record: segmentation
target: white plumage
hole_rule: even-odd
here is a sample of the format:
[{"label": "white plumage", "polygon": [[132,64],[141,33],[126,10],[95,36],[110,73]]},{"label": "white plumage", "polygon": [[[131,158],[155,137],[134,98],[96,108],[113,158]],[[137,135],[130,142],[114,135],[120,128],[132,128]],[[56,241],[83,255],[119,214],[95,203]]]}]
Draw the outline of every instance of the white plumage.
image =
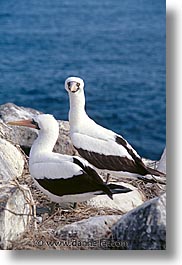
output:
[{"label": "white plumage", "polygon": [[59,127],[57,122],[52,115],[42,114],[37,116],[32,120],[28,120],[13,122],[9,122],[10,125],[15,125],[31,127],[39,130],[38,138],[35,140],[31,148],[29,160],[29,169],[35,183],[40,190],[49,196],[52,201],[57,202],[78,202],[87,200],[99,194],[106,194],[112,199],[112,192],[121,193],[131,191],[127,188],[119,185],[114,186],[111,184],[106,185],[100,177],[89,164],[85,159],[75,156],[64,155],[52,152],[54,146],[57,140],[59,133]]},{"label": "white plumage", "polygon": [[87,114],[85,110],[85,105],[84,84],[83,80],[77,77],[68,77],[65,82],[65,89],[68,91],[70,103],[69,119],[70,125],[70,136],[73,144],[81,156],[87,160],[93,165],[97,168],[103,170],[107,170],[117,172],[122,172],[143,175],[143,176],[149,174],[159,176],[163,175],[163,173],[145,166],[141,158],[137,153],[125,139],[121,136],[112,131],[105,128],[99,125],[92,120]]}]

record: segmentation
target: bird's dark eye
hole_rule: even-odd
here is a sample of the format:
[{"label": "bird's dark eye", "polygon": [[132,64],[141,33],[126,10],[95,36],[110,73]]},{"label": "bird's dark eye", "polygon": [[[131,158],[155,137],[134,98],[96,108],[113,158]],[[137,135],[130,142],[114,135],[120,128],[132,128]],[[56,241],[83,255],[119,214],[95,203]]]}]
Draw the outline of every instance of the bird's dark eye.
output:
[{"label": "bird's dark eye", "polygon": [[67,85],[68,85],[68,88],[70,88],[71,84],[69,81]]},{"label": "bird's dark eye", "polygon": [[32,120],[32,124],[36,125],[37,123],[33,118]]},{"label": "bird's dark eye", "polygon": [[32,124],[35,125],[38,130],[40,130],[38,123],[33,119],[32,120]]},{"label": "bird's dark eye", "polygon": [[80,83],[77,83],[77,87],[79,88],[80,87]]}]

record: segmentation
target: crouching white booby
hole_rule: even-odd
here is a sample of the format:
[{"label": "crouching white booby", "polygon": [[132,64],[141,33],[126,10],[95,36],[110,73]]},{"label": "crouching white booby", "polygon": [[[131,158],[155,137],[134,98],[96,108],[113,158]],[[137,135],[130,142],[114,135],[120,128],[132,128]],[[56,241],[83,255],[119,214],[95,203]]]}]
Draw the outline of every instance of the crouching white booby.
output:
[{"label": "crouching white booby", "polygon": [[[163,176],[164,174],[154,169],[147,167],[143,162],[141,158],[137,153],[125,139],[120,135],[99,125],[89,118],[85,110],[85,105],[84,84],[83,80],[77,77],[68,77],[65,82],[65,89],[68,91],[70,103],[69,117],[70,129],[70,135],[72,142],[74,146],[77,150],[79,154],[97,168],[103,170],[118,172],[133,173],[142,176],[138,178],[145,180],[145,178],[141,177],[148,174],[158,176]],[[152,182],[157,180],[153,180],[153,178],[149,178]]]},{"label": "crouching white booby", "polygon": [[112,195],[115,193],[123,193],[131,191],[130,189],[120,185],[110,184],[106,184],[87,161],[82,158],[75,156],[64,155],[52,152],[54,146],[57,140],[59,133],[59,125],[52,115],[46,114],[41,114],[30,120],[26,120],[11,122],[7,123],[10,125],[26,126],[27,127],[38,129],[39,133],[38,137],[34,142],[31,148],[29,160],[29,170],[37,187],[44,193],[54,202],[76,202],[85,201],[97,195],[106,194],[112,199]]}]

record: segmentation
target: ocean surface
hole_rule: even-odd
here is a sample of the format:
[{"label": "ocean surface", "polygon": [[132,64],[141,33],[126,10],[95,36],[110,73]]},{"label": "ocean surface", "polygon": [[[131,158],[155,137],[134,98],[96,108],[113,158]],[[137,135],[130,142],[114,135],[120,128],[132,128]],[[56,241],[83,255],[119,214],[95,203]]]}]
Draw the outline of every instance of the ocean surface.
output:
[{"label": "ocean surface", "polygon": [[166,122],[165,109],[165,0],[89,0],[15,0],[0,0],[0,104],[12,102],[21,106],[34,108],[46,113],[51,113],[58,119],[68,120],[69,103],[67,94],[64,88],[64,80],[69,76],[78,76],[84,79],[85,83],[86,103],[87,112],[98,123],[117,132],[125,137],[141,156],[153,159],[159,159],[165,145],[165,126]]}]

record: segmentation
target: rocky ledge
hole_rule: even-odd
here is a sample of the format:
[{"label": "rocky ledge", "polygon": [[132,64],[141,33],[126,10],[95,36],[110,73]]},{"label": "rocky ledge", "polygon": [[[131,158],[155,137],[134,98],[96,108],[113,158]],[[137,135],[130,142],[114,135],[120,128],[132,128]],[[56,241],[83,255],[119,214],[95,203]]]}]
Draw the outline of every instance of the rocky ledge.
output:
[{"label": "rocky ledge", "polygon": [[[117,181],[120,184],[130,187],[133,191],[127,194],[121,194],[115,195],[113,201],[106,196],[98,196],[86,202],[79,205],[77,209],[66,209],[61,205],[55,205],[55,211],[50,213],[50,209],[51,203],[48,198],[39,191],[34,185],[28,171],[28,157],[29,151],[33,142],[37,136],[36,130],[24,127],[16,127],[6,126],[8,121],[31,118],[35,115],[41,113],[36,110],[17,106],[11,103],[8,103],[0,106],[0,189],[1,193],[0,204],[0,248],[5,249],[98,249],[165,249],[165,234],[166,228],[165,217],[165,185],[150,184],[146,184],[141,181],[131,181],[122,177],[119,181],[111,176],[111,180]],[[69,123],[66,121],[58,121],[60,129],[59,137],[54,149],[55,152],[73,155],[77,154],[73,146],[69,137]],[[165,150],[159,162],[157,168],[166,173],[166,152]],[[34,210],[36,205],[37,211],[37,216]],[[143,160],[148,164],[152,161]]]},{"label": "rocky ledge", "polygon": [[[33,118],[36,114],[40,114],[40,112],[36,110],[30,108],[26,108],[17,106],[16,105],[11,103],[6,103],[8,104],[1,105],[0,108],[0,136],[5,139],[11,142],[15,145],[19,145],[25,152],[28,155],[33,142],[36,138],[38,132],[35,130],[30,128],[15,126],[13,128],[10,126],[5,125],[8,121],[25,119],[29,119]],[[60,130],[59,137],[55,146],[54,151],[60,153],[65,154],[69,154],[71,155],[76,154],[76,150],[74,149],[70,139],[69,136],[69,123],[66,121],[58,121]]]}]

